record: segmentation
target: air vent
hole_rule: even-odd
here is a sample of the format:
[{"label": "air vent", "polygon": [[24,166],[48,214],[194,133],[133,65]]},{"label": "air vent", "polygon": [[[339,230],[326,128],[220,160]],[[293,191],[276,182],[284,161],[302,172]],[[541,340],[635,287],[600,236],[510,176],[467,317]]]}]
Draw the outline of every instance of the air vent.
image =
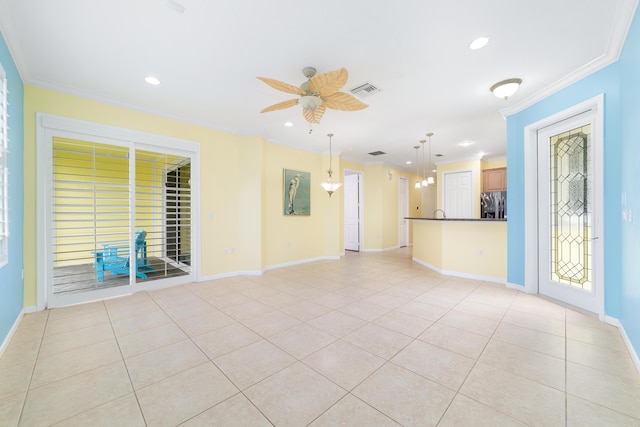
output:
[{"label": "air vent", "polygon": [[373,152],[368,153],[369,155],[376,156],[383,155],[387,153],[380,151],[375,151]]},{"label": "air vent", "polygon": [[381,91],[378,87],[369,82],[364,83],[359,85],[349,90],[351,93],[361,98],[365,98]]}]

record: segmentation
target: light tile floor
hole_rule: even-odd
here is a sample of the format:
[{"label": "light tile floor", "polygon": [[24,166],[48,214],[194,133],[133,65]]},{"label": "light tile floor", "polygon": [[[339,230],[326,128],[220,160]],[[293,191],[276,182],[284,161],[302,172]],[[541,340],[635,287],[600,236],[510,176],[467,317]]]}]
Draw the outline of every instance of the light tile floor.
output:
[{"label": "light tile floor", "polygon": [[270,271],[259,277],[237,277],[147,292],[126,297],[26,315],[0,362],[0,426],[175,426],[413,426],[521,426],[640,426],[640,378],[617,329],[563,306],[495,284],[443,276],[412,262],[410,248],[380,253],[349,254],[338,261],[317,262]]}]

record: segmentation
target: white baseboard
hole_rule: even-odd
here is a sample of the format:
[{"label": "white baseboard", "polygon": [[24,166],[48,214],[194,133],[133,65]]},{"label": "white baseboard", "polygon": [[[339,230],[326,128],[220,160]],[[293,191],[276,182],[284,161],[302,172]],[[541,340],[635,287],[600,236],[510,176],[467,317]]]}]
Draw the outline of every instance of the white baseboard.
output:
[{"label": "white baseboard", "polygon": [[640,359],[629,338],[621,322],[616,318],[609,316],[605,316],[605,322],[618,328],[625,344],[628,350],[634,364],[639,374],[640,372]]},{"label": "white baseboard", "polygon": [[240,276],[259,276],[263,274],[263,271],[258,270],[256,271],[239,271],[223,273],[213,275],[205,276],[201,276],[198,280],[198,282],[203,282],[207,281]]},{"label": "white baseboard", "polygon": [[265,267],[264,270],[265,271],[297,265],[309,263],[318,261],[327,260],[339,260],[341,256],[320,256],[322,257],[317,257],[298,260],[293,261],[285,263],[270,265]]},{"label": "white baseboard", "polygon": [[396,245],[396,246],[384,248],[376,249],[362,249],[361,252],[382,252],[394,250],[400,248],[400,246]]},{"label": "white baseboard", "polygon": [[243,276],[259,276],[263,274],[267,271],[292,266],[325,260],[339,260],[341,256],[327,256],[310,258],[299,260],[297,260],[285,263],[270,265],[263,268],[263,270],[245,271],[240,271],[230,272],[206,276],[201,276],[198,280],[198,282],[202,282],[211,280],[215,280],[232,277]]},{"label": "white baseboard", "polygon": [[506,287],[510,289],[514,289],[519,291],[527,293],[531,293],[525,287],[525,286],[513,283],[507,282],[506,283]]},{"label": "white baseboard", "polygon": [[421,260],[417,259],[413,256],[412,260],[417,263],[437,272],[444,275],[482,281],[496,283],[505,285],[508,283],[503,279],[490,276],[483,276],[460,272],[445,270],[440,269]]},{"label": "white baseboard", "polygon": [[414,257],[412,257],[413,262],[417,262],[416,263],[442,274],[442,270],[426,262],[421,260]]},{"label": "white baseboard", "polygon": [[7,335],[0,346],[0,358],[1,358],[9,344],[21,322],[25,312],[24,307],[19,313],[17,317]]}]

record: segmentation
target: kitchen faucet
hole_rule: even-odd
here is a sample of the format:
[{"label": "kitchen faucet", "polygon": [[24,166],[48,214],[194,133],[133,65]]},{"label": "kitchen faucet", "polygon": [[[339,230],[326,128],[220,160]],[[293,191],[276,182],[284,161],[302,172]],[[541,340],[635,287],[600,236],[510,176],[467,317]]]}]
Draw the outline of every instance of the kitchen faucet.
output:
[{"label": "kitchen faucet", "polygon": [[442,212],[442,219],[446,219],[446,215],[444,210],[440,209],[436,209],[435,211],[434,209],[433,215],[435,219],[437,217],[437,213],[438,211]]}]

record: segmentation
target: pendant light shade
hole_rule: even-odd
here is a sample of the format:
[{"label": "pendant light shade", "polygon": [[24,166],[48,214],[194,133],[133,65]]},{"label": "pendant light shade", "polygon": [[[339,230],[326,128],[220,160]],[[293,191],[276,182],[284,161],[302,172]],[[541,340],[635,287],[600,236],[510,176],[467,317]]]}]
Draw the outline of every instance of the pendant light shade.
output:
[{"label": "pendant light shade", "polygon": [[431,136],[433,136],[433,132],[430,132],[425,135],[428,137],[429,147],[429,171],[430,169],[429,175],[426,180],[427,185],[433,185],[435,184],[435,180],[433,176],[432,175],[433,169],[431,166],[431,158],[432,160],[431,153]]},{"label": "pendant light shade", "polygon": [[428,186],[428,181],[426,175],[425,151],[424,143],[425,145],[426,141],[427,140],[421,140],[419,141],[422,145],[422,152],[423,162],[422,160],[423,166],[423,172],[421,184],[424,187]]},{"label": "pendant light shade", "polygon": [[329,161],[328,178],[326,181],[321,183],[321,185],[326,192],[331,196],[337,189],[341,187],[342,184],[338,182],[334,182],[332,178],[332,174],[333,174],[331,165],[332,163],[332,138],[333,134],[329,133],[327,136],[329,137],[329,144],[330,154]]},{"label": "pendant light shade", "polygon": [[419,173],[418,166],[419,168],[418,155],[418,151],[420,148],[419,144],[413,147],[416,151],[416,173],[417,179],[414,188],[419,189],[417,188],[421,188],[421,185],[419,177]]}]

